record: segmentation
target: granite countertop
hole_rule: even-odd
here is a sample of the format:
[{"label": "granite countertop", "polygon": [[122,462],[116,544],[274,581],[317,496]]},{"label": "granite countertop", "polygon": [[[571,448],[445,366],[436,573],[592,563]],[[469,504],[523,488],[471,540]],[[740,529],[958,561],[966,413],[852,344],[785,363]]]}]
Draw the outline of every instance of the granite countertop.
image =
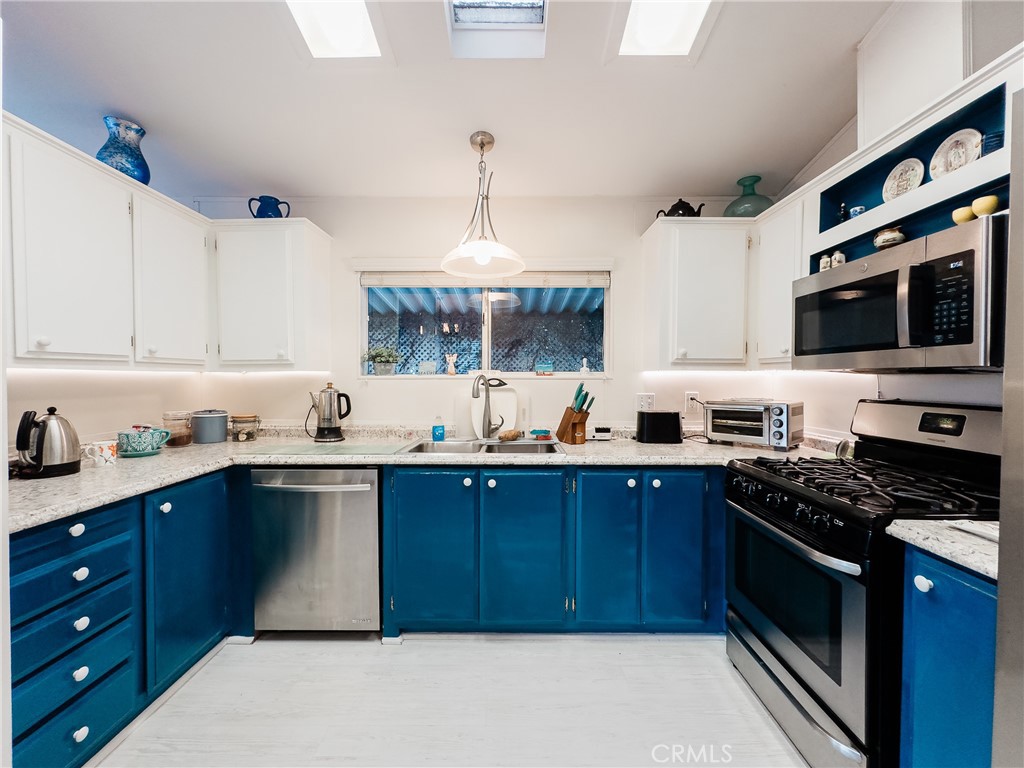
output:
[{"label": "granite countertop", "polygon": [[763,455],[798,457],[821,457],[833,454],[806,446],[784,454],[749,446],[710,445],[690,439],[675,445],[643,444],[627,439],[587,443],[579,446],[564,445],[565,453],[536,455],[454,454],[404,454],[396,452],[413,440],[401,437],[365,438],[354,435],[344,442],[320,444],[298,437],[264,437],[249,443],[228,442],[163,449],[155,457],[121,458],[114,464],[99,468],[85,465],[79,474],[45,479],[10,479],[8,486],[8,526],[12,533],[158,489],[234,465],[303,466],[381,465],[488,466],[573,466],[582,465],[677,466],[724,466],[730,459]]},{"label": "granite countertop", "polygon": [[990,539],[993,534],[998,537],[998,522],[923,520],[898,520],[890,524],[886,530],[888,534],[928,552],[994,580],[998,578],[998,542]]}]

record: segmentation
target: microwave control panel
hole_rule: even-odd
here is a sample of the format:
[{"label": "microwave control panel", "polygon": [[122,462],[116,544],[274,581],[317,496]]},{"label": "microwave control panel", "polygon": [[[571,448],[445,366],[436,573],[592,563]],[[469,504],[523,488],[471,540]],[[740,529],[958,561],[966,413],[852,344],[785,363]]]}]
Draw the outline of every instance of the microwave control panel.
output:
[{"label": "microwave control panel", "polygon": [[968,251],[928,263],[933,270],[934,280],[933,309],[931,317],[932,324],[930,333],[926,334],[925,346],[943,346],[973,343],[974,309],[974,288],[973,251]]}]

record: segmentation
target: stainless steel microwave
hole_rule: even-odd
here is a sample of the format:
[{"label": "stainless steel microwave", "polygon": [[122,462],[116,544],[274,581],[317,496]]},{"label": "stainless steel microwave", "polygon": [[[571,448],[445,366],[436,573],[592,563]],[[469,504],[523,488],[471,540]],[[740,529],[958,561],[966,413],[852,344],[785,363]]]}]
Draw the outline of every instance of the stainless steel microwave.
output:
[{"label": "stainless steel microwave", "polygon": [[795,402],[737,398],[706,402],[704,406],[705,416],[705,436],[711,442],[738,443],[765,446],[780,451],[785,451],[800,444],[803,440],[804,406],[802,402]]},{"label": "stainless steel microwave", "polygon": [[987,216],[877,253],[795,281],[793,285],[794,369],[839,369],[869,371],[928,369],[981,369],[1002,367],[1005,307],[1006,215]]}]

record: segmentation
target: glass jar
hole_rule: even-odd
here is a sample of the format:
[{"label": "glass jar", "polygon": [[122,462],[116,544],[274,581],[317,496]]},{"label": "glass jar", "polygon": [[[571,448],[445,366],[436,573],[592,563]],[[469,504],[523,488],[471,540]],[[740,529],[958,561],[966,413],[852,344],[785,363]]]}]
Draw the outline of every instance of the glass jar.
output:
[{"label": "glass jar", "polygon": [[171,433],[166,445],[171,446],[184,446],[192,443],[191,414],[189,411],[169,411],[164,413],[162,419],[164,427]]},{"label": "glass jar", "polygon": [[239,414],[231,416],[231,429],[230,431],[232,440],[236,442],[243,442],[256,440],[261,421],[257,414]]}]

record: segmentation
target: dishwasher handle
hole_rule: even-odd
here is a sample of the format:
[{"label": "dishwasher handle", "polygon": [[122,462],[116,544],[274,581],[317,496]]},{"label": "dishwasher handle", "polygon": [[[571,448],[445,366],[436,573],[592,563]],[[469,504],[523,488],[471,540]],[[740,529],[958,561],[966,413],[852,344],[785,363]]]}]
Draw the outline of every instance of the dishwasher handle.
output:
[{"label": "dishwasher handle", "polygon": [[364,484],[328,485],[296,485],[254,484],[253,489],[303,493],[342,492],[362,492],[371,491],[373,486],[370,484],[366,483]]}]

